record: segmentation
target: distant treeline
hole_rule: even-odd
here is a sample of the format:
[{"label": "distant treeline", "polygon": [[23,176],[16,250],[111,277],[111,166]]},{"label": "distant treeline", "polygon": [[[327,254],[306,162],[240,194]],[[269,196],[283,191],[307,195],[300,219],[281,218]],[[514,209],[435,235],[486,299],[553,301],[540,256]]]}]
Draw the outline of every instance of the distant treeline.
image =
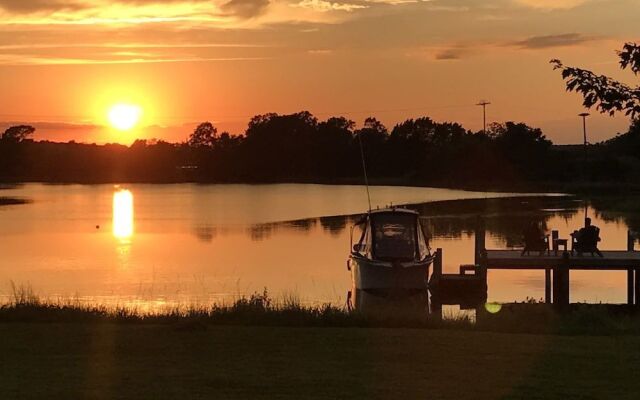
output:
[{"label": "distant treeline", "polygon": [[473,132],[456,123],[434,121],[427,117],[406,120],[389,130],[375,118],[367,118],[358,130],[354,122],[342,117],[333,117],[321,122],[307,111],[288,115],[268,114],[252,117],[243,136],[220,133],[210,122],[201,123],[184,143],[170,143],[159,140],[137,140],[130,146],[115,144],[104,145],[34,141],[29,138],[35,128],[28,126],[9,127],[0,140],[0,182],[32,181],[93,183],[110,182],[300,182],[335,183],[362,182],[361,148],[372,182],[385,183],[480,187],[501,187],[530,186],[538,182],[640,182],[640,123],[631,124],[630,131],[606,142],[589,146],[586,152],[582,146],[554,146],[541,130],[522,123],[509,122],[490,125],[486,132]]}]

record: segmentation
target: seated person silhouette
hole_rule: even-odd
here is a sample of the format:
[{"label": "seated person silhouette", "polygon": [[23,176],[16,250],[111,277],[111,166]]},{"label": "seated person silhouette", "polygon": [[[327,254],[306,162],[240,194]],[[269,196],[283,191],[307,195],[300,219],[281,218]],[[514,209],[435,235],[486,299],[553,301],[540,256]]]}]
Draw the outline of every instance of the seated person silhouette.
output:
[{"label": "seated person silhouette", "polygon": [[572,234],[574,241],[574,249],[580,257],[585,252],[591,253],[591,255],[596,254],[601,257],[604,257],[596,245],[601,239],[599,236],[600,229],[596,226],[591,224],[591,218],[585,218],[585,226],[578,231]]},{"label": "seated person silhouette", "polygon": [[524,248],[521,254],[523,256],[531,251],[538,251],[542,256],[548,249],[548,239],[543,230],[542,230],[537,222],[533,221],[529,225],[523,232],[524,238]]}]

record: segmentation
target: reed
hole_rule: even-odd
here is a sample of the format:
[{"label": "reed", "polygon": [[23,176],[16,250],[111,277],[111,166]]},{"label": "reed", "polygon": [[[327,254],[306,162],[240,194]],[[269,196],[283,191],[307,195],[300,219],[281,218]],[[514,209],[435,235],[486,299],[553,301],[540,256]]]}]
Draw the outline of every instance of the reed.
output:
[{"label": "reed", "polygon": [[531,302],[503,305],[499,313],[492,314],[480,309],[474,318],[468,314],[450,314],[441,319],[430,317],[425,313],[391,308],[374,312],[360,312],[329,304],[308,306],[301,303],[299,297],[290,294],[274,300],[266,289],[262,292],[239,298],[229,305],[217,304],[209,306],[174,307],[162,311],[142,312],[134,307],[113,307],[83,304],[76,300],[62,300],[54,301],[42,299],[27,285],[16,285],[12,282],[12,293],[10,301],[0,306],[0,322],[69,323],[80,322],[85,323],[102,322],[148,324],[173,324],[178,329],[204,329],[208,326],[225,325],[252,326],[396,328],[444,329],[484,331],[488,332],[581,335],[640,335],[640,314],[633,308],[624,306],[575,304],[570,312],[559,314],[546,304]]}]

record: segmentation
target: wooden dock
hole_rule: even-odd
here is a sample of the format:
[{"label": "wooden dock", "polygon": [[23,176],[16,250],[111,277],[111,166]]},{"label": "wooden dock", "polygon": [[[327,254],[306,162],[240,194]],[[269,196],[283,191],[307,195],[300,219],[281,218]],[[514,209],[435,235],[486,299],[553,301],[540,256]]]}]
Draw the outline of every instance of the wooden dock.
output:
[{"label": "wooden dock", "polygon": [[[559,251],[557,247],[542,255],[535,252],[525,255],[521,254],[522,250],[512,250],[486,249],[485,242],[485,232],[483,222],[479,221],[475,242],[475,261],[480,273],[486,277],[486,272],[491,269],[502,270],[545,270],[545,302],[556,304],[560,309],[569,306],[570,282],[570,270],[627,271],[627,304],[640,306],[640,251],[635,251],[634,246],[637,236],[629,230],[627,240],[627,250],[601,251],[602,257],[588,253],[579,254],[569,251]],[[553,237],[557,237],[556,231]]]},{"label": "wooden dock", "polygon": [[585,270],[627,270],[630,268],[640,268],[640,251],[601,251],[603,257],[593,256],[589,253],[586,253],[581,256],[568,252],[566,259],[561,251],[557,256],[552,252],[541,256],[534,252],[529,255],[521,256],[521,250],[486,250],[486,256],[487,268],[492,269],[511,269],[542,270],[562,265],[567,262],[572,269]]}]

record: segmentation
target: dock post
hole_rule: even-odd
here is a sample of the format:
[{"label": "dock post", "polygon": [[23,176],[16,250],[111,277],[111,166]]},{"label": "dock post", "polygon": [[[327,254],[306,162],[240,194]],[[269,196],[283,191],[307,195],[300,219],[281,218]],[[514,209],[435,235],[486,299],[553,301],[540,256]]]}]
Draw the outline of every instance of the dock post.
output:
[{"label": "dock post", "polygon": [[546,270],[545,268],[545,303],[550,304],[552,301],[552,282],[551,269],[547,268]]},{"label": "dock post", "polygon": [[475,233],[475,257],[474,262],[476,265],[480,265],[482,256],[486,253],[485,230],[485,226],[483,218],[478,215]]},{"label": "dock post", "polygon": [[435,278],[436,282],[439,281],[442,275],[442,248],[437,248],[436,251],[433,266],[433,278]]},{"label": "dock post", "polygon": [[640,270],[636,269],[634,274],[635,276],[634,293],[635,291],[635,306],[640,306],[640,295],[638,295],[640,292]]},{"label": "dock post", "polygon": [[558,245],[557,241],[559,238],[559,231],[557,230],[552,230],[552,236],[551,234],[552,242],[552,249],[555,255],[557,255],[558,249]]},{"label": "dock post", "polygon": [[439,285],[440,279],[442,275],[442,248],[438,248],[437,247],[433,264],[433,272],[432,277],[430,281],[434,286],[431,291],[431,313],[438,321],[442,319],[442,304],[440,298]]},{"label": "dock post", "polygon": [[627,271],[627,304],[629,305],[633,305],[634,303],[634,288],[635,284],[634,279],[634,269],[632,268],[628,268]]},{"label": "dock post", "polygon": [[554,266],[553,281],[553,296],[554,304],[558,310],[565,311],[568,309],[570,302],[570,286],[569,282],[570,276],[569,255],[566,251],[563,255],[561,264],[555,267]]},{"label": "dock post", "polygon": [[[627,304],[630,305],[637,304],[638,304],[638,276],[638,272],[633,269],[635,268],[627,268]],[[627,240],[627,251],[634,251],[635,237],[632,231],[628,229]]]}]

